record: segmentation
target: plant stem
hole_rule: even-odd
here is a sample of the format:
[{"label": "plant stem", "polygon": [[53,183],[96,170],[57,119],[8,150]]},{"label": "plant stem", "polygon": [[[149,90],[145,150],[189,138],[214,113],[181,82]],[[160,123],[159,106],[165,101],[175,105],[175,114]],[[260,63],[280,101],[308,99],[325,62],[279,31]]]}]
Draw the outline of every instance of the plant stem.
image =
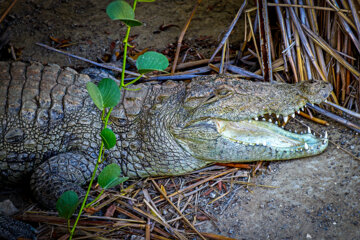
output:
[{"label": "plant stem", "polygon": [[[129,36],[131,28],[129,25],[127,28],[127,31],[125,37],[123,41],[124,45],[123,62],[122,70],[121,75],[121,83],[119,87],[120,91],[125,85],[124,83],[125,75],[126,59],[127,57],[127,47],[129,46],[128,41]],[[137,5],[137,0],[135,0],[133,4],[133,10],[135,13],[136,3]]]},{"label": "plant stem", "polygon": [[124,85],[125,74],[126,62],[127,54],[128,40],[131,28],[132,27],[128,26],[127,29],[126,35],[123,42],[124,44],[123,62],[123,63],[121,75],[121,83],[119,87],[120,91],[121,89],[125,84]]},{"label": "plant stem", "polygon": [[[93,181],[94,181],[99,164],[102,163],[102,155],[104,151],[104,143],[102,140],[97,162],[96,163],[94,170],[92,174],[90,182],[88,186],[86,194],[83,201],[78,215],[72,229],[71,228],[69,240],[71,240],[76,228],[78,222],[85,206],[90,206],[85,204],[87,199],[92,186]],[[129,25],[127,29],[126,35],[123,42],[124,44],[123,63],[121,75],[121,82],[119,88],[120,90],[124,87],[134,82],[139,79],[142,75],[136,79],[132,81],[126,85],[124,83],[125,76],[126,60],[127,54],[128,40],[131,28]],[[109,118],[113,108],[110,108],[107,114],[106,115],[104,123],[104,128],[106,128],[108,123]],[[103,189],[102,191],[96,199],[90,203],[90,204],[95,201],[101,196],[104,191]],[[137,0],[135,0],[133,6],[133,11],[135,11]],[[103,121],[103,117],[105,113],[105,108],[102,113],[101,118]],[[70,221],[69,223],[69,228],[70,226]]]},{"label": "plant stem", "polygon": [[[77,217],[72,229],[71,228],[69,240],[71,240],[76,228],[78,222],[85,206],[86,202],[92,186],[92,184],[95,178],[98,167],[101,162],[104,145],[103,141],[102,140],[97,162],[96,163],[94,170],[92,174],[90,182],[88,186],[86,194],[83,201]],[[105,118],[104,128],[108,127],[107,126],[110,115],[113,108],[110,108]]]},{"label": "plant stem", "polygon": [[123,85],[125,86],[122,87],[125,87],[134,83],[140,79],[144,74],[142,74],[135,79]]},{"label": "plant stem", "polygon": [[105,189],[102,189],[102,190],[99,194],[94,200],[87,204],[86,204],[85,208],[88,208],[90,206],[99,199],[102,194],[104,193]]},{"label": "plant stem", "polygon": [[93,181],[95,178],[96,173],[99,165],[99,159],[101,159],[101,155],[103,147],[104,147],[104,143],[102,142],[101,144],[100,153],[93,172],[92,175],[86,194],[83,201],[78,215],[76,219],[72,229],[71,230],[69,240],[71,240],[76,228],[78,222],[80,218],[82,212],[85,206],[86,202],[87,199],[92,186]]}]

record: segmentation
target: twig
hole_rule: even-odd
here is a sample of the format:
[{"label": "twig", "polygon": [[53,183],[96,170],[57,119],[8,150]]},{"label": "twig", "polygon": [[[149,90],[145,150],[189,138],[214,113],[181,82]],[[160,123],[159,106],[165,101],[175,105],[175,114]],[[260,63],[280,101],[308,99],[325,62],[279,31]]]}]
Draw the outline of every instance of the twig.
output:
[{"label": "twig", "polygon": [[358,71],[350,64],[343,58],[324,40],[310,29],[306,26],[302,24],[302,27],[310,38],[323,49],[332,56],[340,63],[352,73],[357,77],[360,77],[360,72]]},{"label": "twig", "polygon": [[176,69],[177,64],[180,52],[181,47],[182,45],[182,41],[193,17],[196,11],[202,0],[198,0],[197,3],[194,8],[187,22],[180,35],[177,43],[177,47],[173,63],[171,71],[171,74],[174,74]]},{"label": "twig", "polygon": [[256,78],[254,79],[264,80],[264,77],[260,75],[256,74],[252,72],[250,72],[240,67],[229,64],[228,63],[227,68],[228,70],[232,72],[236,73],[242,76],[243,77]]},{"label": "twig", "polygon": [[10,11],[15,5],[17,1],[18,0],[13,0],[13,1],[10,5],[5,11],[1,17],[0,19],[0,23],[2,22]]},{"label": "twig", "polygon": [[196,232],[201,239],[206,240],[206,239],[189,221],[182,213],[174,204],[169,198],[166,193],[165,194],[162,190],[152,178],[151,180],[152,182],[156,188],[162,195],[170,204],[178,213],[189,226],[190,228]]},{"label": "twig", "polygon": [[244,8],[245,8],[247,4],[247,0],[244,0],[243,4],[241,6],[232,22],[229,27],[223,38],[218,46],[214,52],[210,59],[210,63],[212,61],[223,46],[230,35],[233,29],[242,13]]},{"label": "twig", "polygon": [[[305,49],[312,63],[319,74],[322,80],[327,81],[327,80],[322,70],[317,63],[315,59],[315,57],[311,50],[310,45],[301,27],[301,23],[299,21],[298,17],[297,17],[293,8],[290,8],[290,14],[295,25],[298,31],[297,31]],[[290,5],[290,0],[284,0],[287,1]],[[300,65],[299,68],[301,67]]]},{"label": "twig", "polygon": [[267,6],[267,0],[257,0],[258,13],[259,19],[259,27],[261,58],[261,64],[264,80],[264,81],[269,82],[273,82],[272,67],[271,56],[270,35],[271,34],[269,24]]},{"label": "twig", "polygon": [[[98,63],[82,57],[68,53],[46,45],[41,43],[36,43],[36,45],[43,47],[49,50],[57,52],[73,58],[81,60],[87,62],[96,66],[108,69],[115,71],[122,72],[122,69],[111,65],[106,64]],[[131,75],[136,76],[140,76],[140,74],[125,70],[125,73]]]},{"label": "twig", "polygon": [[306,106],[322,114],[350,128],[359,133],[360,133],[360,126],[357,125],[351,122],[350,121],[336,115],[321,108],[317,106],[308,104]]},{"label": "twig", "polygon": [[325,103],[342,111],[352,116],[360,119],[360,114],[350,110],[346,108],[340,106],[331,102],[327,101],[325,101]]}]

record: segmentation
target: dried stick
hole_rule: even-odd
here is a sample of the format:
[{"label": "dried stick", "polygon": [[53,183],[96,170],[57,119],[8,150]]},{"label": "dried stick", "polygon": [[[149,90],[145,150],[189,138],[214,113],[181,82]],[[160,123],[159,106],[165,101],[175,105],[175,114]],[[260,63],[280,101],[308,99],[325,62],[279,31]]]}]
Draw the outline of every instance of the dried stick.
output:
[{"label": "dried stick", "polygon": [[311,5],[311,6],[306,5],[292,4],[288,4],[272,3],[268,3],[268,6],[273,7],[292,7],[299,8],[312,9],[316,10],[331,11],[337,11],[342,12],[349,13],[352,11],[343,9],[335,10],[333,8],[325,7],[315,6]]},{"label": "dried stick", "polygon": [[253,40],[256,52],[256,55],[258,59],[258,61],[261,67],[261,61],[260,56],[257,45],[256,40],[255,33],[252,25],[251,20],[250,12],[249,12],[246,14],[247,16],[250,28],[251,36]]},{"label": "dried stick", "polygon": [[[301,40],[306,51],[312,63],[319,74],[322,80],[327,81],[327,80],[324,74],[317,63],[315,57],[312,52],[308,41],[301,27],[301,24],[298,19],[293,8],[290,8],[290,14],[295,25],[297,29]],[[284,0],[287,1],[290,5],[290,0]]]},{"label": "dried stick", "polygon": [[[36,43],[36,45],[40,46],[52,51],[63,54],[70,57],[84,61],[96,66],[112,70],[120,72],[122,72],[122,69],[111,65],[107,64],[98,63],[82,57],[68,53],[46,45],[41,43]],[[136,76],[140,76],[140,74],[125,70],[125,73],[131,75]]]},{"label": "dried stick", "polygon": [[350,128],[359,133],[360,133],[360,126],[357,125],[353,123],[348,120],[338,116],[319,107],[314,105],[306,104],[307,107],[312,109],[322,114],[323,115],[328,117]]},{"label": "dried stick", "polygon": [[358,33],[358,37],[360,33],[360,21],[358,13],[356,10],[355,4],[353,0],[348,0],[349,4],[349,6],[351,10],[354,20]]},{"label": "dried stick", "polygon": [[194,8],[188,20],[179,37],[177,44],[176,54],[175,55],[172,67],[171,74],[174,74],[176,69],[177,64],[183,39],[187,30],[194,15],[196,11],[202,0],[198,0],[197,3]]},{"label": "dried stick", "polygon": [[165,194],[162,190],[152,178],[151,180],[152,182],[156,188],[162,195],[170,204],[178,213],[189,226],[190,228],[196,232],[201,239],[206,240],[206,238],[196,229],[182,213],[174,204],[169,198],[166,193]]},{"label": "dried stick", "polygon": [[267,0],[257,0],[258,13],[259,21],[259,27],[261,58],[261,64],[264,80],[264,81],[269,82],[273,82],[273,79],[271,57],[270,34],[270,30],[268,17],[267,4]]},{"label": "dried stick", "polygon": [[[293,74],[295,78],[295,82],[298,82],[298,77],[294,61],[293,60],[291,53],[291,51],[289,48],[289,42],[287,36],[285,27],[285,23],[282,15],[281,10],[279,6],[276,6],[276,9],[281,31],[286,51],[285,52],[293,72]],[[276,3],[280,2],[278,1],[280,0],[275,0]],[[269,6],[269,3],[268,4]],[[284,62],[285,64],[285,61]]]},{"label": "dried stick", "polygon": [[360,119],[360,114],[355,112],[343,107],[328,101],[325,101],[325,103],[344,112],[352,116]]},{"label": "dried stick", "polygon": [[[349,20],[347,16],[342,13],[338,11],[337,12],[339,15],[340,20],[344,28],[344,29],[349,35],[354,44],[360,54],[360,43],[359,41],[351,29],[349,25],[351,22],[352,24],[351,20]],[[327,0],[327,1],[331,7],[332,6],[335,10],[338,10],[339,9],[336,2],[334,4]],[[357,27],[353,26],[354,29]]]},{"label": "dried stick", "polygon": [[[323,52],[319,46],[315,45],[316,52],[317,56],[317,58],[319,61],[320,66],[322,69],[322,70],[327,78],[328,80],[328,73],[326,70],[326,66],[324,57]],[[316,32],[319,32],[319,28],[318,26],[316,14],[314,9],[309,9],[310,22],[309,20],[309,22],[312,30]],[[307,3],[311,5],[312,6],[314,6],[313,0],[307,0]]]},{"label": "dried stick", "polygon": [[241,6],[232,22],[229,27],[223,38],[218,46],[214,52],[210,59],[210,63],[212,61],[219,51],[223,46],[230,35],[233,29],[242,13],[244,8],[245,8],[247,4],[247,0],[244,0],[243,4]]},{"label": "dried stick", "polygon": [[1,17],[0,19],[0,23],[2,22],[10,11],[15,5],[17,1],[18,0],[13,0],[13,1],[10,5],[5,11]]},{"label": "dried stick", "polygon": [[359,77],[360,77],[360,72],[359,72],[350,64],[343,58],[342,58],[340,54],[336,51],[323,39],[305,25],[302,25],[302,27],[310,38],[324,50],[337,60],[339,62],[353,74],[354,76]]}]

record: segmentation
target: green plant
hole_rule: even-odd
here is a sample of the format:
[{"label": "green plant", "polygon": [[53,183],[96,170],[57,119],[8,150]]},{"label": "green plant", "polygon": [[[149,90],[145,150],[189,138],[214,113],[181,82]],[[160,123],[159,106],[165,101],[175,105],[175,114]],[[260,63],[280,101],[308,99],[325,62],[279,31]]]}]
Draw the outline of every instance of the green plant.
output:
[{"label": "green plant", "polygon": [[84,208],[91,205],[103,194],[104,190],[115,186],[127,180],[127,177],[121,177],[121,168],[116,164],[111,164],[106,166],[101,172],[98,177],[98,182],[102,189],[99,195],[91,202],[87,204],[86,203],[91,187],[95,178],[98,167],[104,161],[103,157],[105,149],[110,149],[116,145],[116,137],[112,130],[108,128],[109,122],[109,118],[113,108],[118,104],[120,100],[121,90],[134,83],[145,74],[152,71],[163,71],[169,64],[167,58],[162,54],[155,52],[147,52],[138,57],[136,65],[140,76],[128,83],[124,83],[127,52],[127,48],[131,47],[128,43],[129,36],[131,27],[135,26],[139,26],[143,23],[135,19],[135,10],[137,2],[152,2],[155,0],[135,0],[132,7],[126,2],[122,0],[117,0],[110,3],[107,7],[106,11],[109,17],[113,20],[119,20],[124,23],[127,27],[126,35],[123,41],[124,47],[123,64],[120,85],[118,86],[114,80],[108,78],[102,79],[98,85],[91,82],[87,83],[87,90],[97,108],[102,111],[101,116],[103,123],[103,129],[100,134],[101,138],[101,143],[98,158],[85,196],[83,200],[77,217],[73,226],[70,231],[70,219],[80,203],[78,196],[74,191],[67,191],[61,195],[57,202],[56,207],[60,216],[67,219],[70,233],[69,239],[71,240],[82,212]]}]

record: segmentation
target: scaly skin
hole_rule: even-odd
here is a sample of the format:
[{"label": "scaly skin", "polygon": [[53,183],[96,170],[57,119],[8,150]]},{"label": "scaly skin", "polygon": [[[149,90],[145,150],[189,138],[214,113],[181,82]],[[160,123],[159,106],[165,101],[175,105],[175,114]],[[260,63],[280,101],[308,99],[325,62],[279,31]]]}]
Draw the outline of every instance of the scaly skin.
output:
[{"label": "scaly skin", "polygon": [[[267,121],[255,121],[259,118],[279,115],[280,121],[285,117],[292,114],[307,103],[319,103],[328,97],[332,87],[329,84],[317,81],[300,83],[296,85],[261,83],[242,80],[233,76],[209,76],[195,79],[189,84],[168,81],[160,85],[150,83],[133,86],[139,91],[127,91],[122,94],[121,103],[114,110],[110,119],[111,127],[116,134],[118,139],[116,147],[106,152],[107,163],[114,162],[120,165],[125,176],[140,177],[164,175],[181,175],[203,167],[214,162],[242,162],[258,160],[280,160],[304,157],[321,153],[327,147],[327,139],[319,139],[310,134],[297,134],[288,132]],[[0,62],[0,183],[17,183],[31,175],[30,185],[36,198],[46,206],[54,206],[57,198],[65,191],[71,189],[83,194],[81,186],[88,182],[95,164],[100,143],[99,133],[102,126],[99,112],[87,94],[85,86],[90,79],[87,75],[78,74],[72,69],[61,70],[57,65],[43,66],[37,63],[30,64]]]}]

